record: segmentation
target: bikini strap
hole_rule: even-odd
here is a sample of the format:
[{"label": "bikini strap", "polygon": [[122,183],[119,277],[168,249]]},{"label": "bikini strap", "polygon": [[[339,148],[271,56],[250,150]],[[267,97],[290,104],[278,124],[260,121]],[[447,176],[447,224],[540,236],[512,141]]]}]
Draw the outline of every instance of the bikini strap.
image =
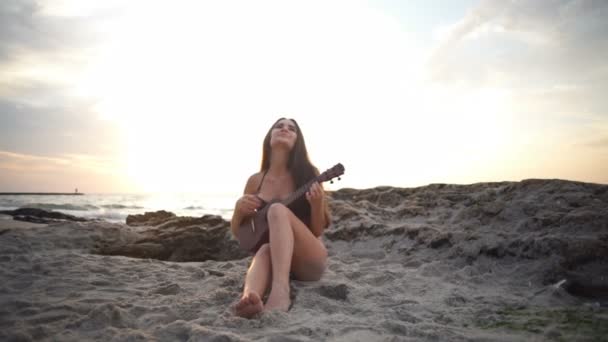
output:
[{"label": "bikini strap", "polygon": [[264,179],[268,171],[267,169],[264,173],[262,178],[257,189],[256,193],[259,193],[261,189]]}]

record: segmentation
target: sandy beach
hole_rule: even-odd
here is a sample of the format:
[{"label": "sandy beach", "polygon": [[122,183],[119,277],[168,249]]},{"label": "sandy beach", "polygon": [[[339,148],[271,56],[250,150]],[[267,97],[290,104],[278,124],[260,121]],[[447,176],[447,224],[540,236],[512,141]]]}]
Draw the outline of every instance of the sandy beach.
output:
[{"label": "sandy beach", "polygon": [[269,312],[248,320],[233,315],[230,307],[239,297],[248,260],[229,235],[228,222],[217,216],[198,218],[170,217],[154,221],[144,216],[137,224],[113,223],[103,221],[35,223],[15,221],[9,216],[0,216],[0,341],[253,341],[596,341],[608,341],[608,186],[558,180],[528,180],[520,182],[483,183],[468,185],[435,184],[417,188],[344,189],[331,193],[330,203],[335,220],[324,236],[330,255],[328,269],[319,282],[292,281],[293,308],[287,313]]}]

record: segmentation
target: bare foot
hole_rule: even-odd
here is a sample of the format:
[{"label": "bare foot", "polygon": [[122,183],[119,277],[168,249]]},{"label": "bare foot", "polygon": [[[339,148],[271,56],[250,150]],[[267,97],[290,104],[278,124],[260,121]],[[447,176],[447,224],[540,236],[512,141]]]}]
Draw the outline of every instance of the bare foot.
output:
[{"label": "bare foot", "polygon": [[288,312],[291,301],[290,303],[290,290],[289,285],[277,285],[273,284],[272,288],[265,305],[264,306],[264,311],[277,310]]},{"label": "bare foot", "polygon": [[243,295],[239,302],[234,306],[235,314],[238,316],[246,318],[250,318],[256,314],[262,311],[264,307],[261,299],[257,293],[253,292],[248,293]]}]

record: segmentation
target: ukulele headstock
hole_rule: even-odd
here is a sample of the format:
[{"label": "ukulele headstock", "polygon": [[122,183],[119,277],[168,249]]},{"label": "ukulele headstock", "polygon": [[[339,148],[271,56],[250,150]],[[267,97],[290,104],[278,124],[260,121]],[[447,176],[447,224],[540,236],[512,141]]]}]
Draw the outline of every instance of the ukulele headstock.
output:
[{"label": "ukulele headstock", "polygon": [[331,168],[327,170],[317,177],[317,180],[320,182],[331,181],[329,182],[333,184],[333,179],[337,177],[339,181],[340,179],[339,175],[340,176],[344,174],[344,170],[345,170],[344,166],[340,163],[338,163]]}]

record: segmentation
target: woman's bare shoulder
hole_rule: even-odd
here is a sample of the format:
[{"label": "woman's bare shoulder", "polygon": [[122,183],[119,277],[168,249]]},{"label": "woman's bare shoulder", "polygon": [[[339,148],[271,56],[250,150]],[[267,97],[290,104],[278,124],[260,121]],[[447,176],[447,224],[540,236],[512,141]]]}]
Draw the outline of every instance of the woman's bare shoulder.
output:
[{"label": "woman's bare shoulder", "polygon": [[257,189],[261,181],[263,173],[261,171],[253,174],[248,178],[247,183],[245,189],[245,193],[254,193]]},{"label": "woman's bare shoulder", "polygon": [[259,171],[259,172],[254,173],[249,177],[248,182],[260,183],[258,182],[260,182],[263,175],[263,172]]}]

